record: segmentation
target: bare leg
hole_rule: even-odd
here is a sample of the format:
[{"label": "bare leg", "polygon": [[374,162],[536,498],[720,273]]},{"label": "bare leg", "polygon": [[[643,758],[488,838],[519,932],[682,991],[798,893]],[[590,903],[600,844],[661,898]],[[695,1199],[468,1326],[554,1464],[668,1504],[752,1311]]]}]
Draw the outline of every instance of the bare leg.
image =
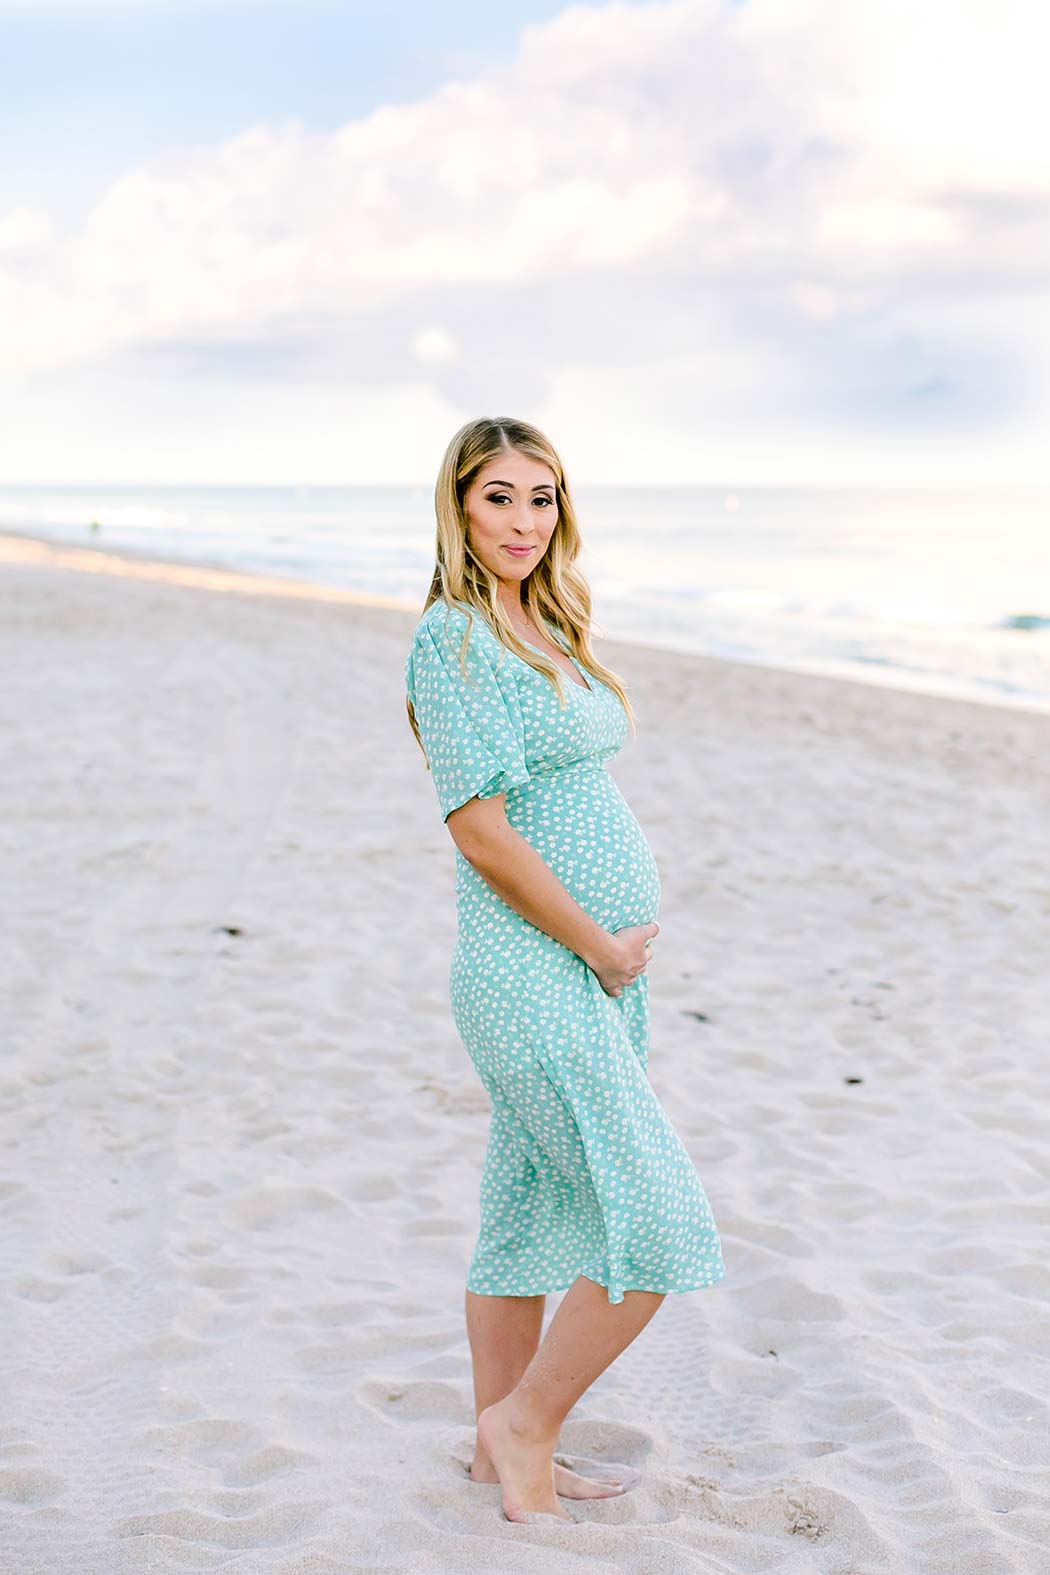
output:
[{"label": "bare leg", "polygon": [[[546,1297],[500,1297],[465,1291],[468,1336],[472,1355],[476,1415],[492,1404],[508,1395],[520,1381],[539,1345]],[[560,1463],[554,1463],[555,1491],[569,1498],[607,1497],[622,1492],[622,1483],[615,1479],[600,1481],[576,1473]],[[470,1472],[473,1481],[494,1484],[500,1479],[487,1451],[478,1439]]]},{"label": "bare leg", "polygon": [[522,1297],[481,1295],[467,1290],[465,1296],[467,1329],[473,1364],[473,1382],[476,1414],[509,1393],[525,1371],[539,1344],[545,1307],[545,1296]]},{"label": "bare leg", "polygon": [[664,1299],[662,1292],[627,1291],[621,1304],[609,1304],[606,1288],[582,1276],[568,1289],[541,1345],[512,1392],[483,1409],[478,1418],[478,1438],[494,1464],[503,1488],[503,1510],[509,1521],[527,1521],[535,1512],[570,1519],[558,1503],[554,1479],[553,1452],[563,1420],[581,1395],[646,1326]]}]

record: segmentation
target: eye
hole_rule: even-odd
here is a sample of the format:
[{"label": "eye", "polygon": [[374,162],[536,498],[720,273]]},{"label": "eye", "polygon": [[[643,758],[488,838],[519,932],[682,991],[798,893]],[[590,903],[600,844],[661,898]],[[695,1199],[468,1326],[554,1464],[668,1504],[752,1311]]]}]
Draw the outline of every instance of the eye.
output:
[{"label": "eye", "polygon": [[490,502],[498,502],[506,498],[508,494],[502,493],[498,494],[486,495],[486,500]]},{"label": "eye", "polygon": [[553,500],[547,496],[541,495],[532,501],[535,503],[542,503],[545,507],[549,507],[553,505]]}]

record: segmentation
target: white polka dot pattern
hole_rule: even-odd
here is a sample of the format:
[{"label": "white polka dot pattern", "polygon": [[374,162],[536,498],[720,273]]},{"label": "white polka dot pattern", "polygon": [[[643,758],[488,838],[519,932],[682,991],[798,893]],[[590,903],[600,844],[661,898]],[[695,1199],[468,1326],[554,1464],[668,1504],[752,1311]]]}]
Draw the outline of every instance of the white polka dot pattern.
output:
[{"label": "white polka dot pattern", "polygon": [[[648,1080],[649,1027],[648,976],[643,973],[617,997],[609,996],[584,961],[507,905],[456,849],[458,932],[449,978],[453,1018],[493,1106],[481,1187],[481,1226],[467,1275],[467,1288],[482,1294],[526,1296],[564,1289],[582,1274],[606,1287],[611,1304],[633,1289],[680,1293],[715,1284],[726,1275],[719,1234],[698,1173]],[[459,654],[469,615],[439,599],[426,610],[416,629],[404,672],[444,818],[471,797],[506,793],[507,819],[541,854],[579,904],[608,931],[658,917],[659,873],[643,831],[605,765],[626,741],[627,717],[616,693],[592,677],[585,689],[566,676],[564,707],[549,680],[505,647],[485,619],[474,611],[463,677]]]}]

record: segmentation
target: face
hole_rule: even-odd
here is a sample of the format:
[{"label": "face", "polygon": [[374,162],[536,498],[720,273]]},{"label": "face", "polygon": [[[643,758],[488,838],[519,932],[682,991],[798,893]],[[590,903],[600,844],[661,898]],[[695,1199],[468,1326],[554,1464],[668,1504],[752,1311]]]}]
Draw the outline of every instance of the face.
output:
[{"label": "face", "polygon": [[555,475],[549,466],[517,451],[504,450],[479,471],[464,498],[469,544],[477,558],[506,585],[516,586],[528,576],[547,548],[558,518]]}]

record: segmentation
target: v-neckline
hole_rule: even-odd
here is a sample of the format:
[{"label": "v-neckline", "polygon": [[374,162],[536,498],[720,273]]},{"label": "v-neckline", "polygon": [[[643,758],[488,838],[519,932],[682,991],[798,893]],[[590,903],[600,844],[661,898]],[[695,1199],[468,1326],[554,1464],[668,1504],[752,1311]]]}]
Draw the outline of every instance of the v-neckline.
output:
[{"label": "v-neckline", "polygon": [[[571,682],[573,688],[580,690],[586,694],[598,699],[598,690],[592,686],[590,678],[577,659],[573,654],[562,646],[561,648],[580,674],[583,683]],[[527,641],[522,641],[525,645],[541,654],[549,657],[551,653]],[[522,660],[514,651],[510,652],[518,661]],[[553,643],[560,646],[561,642],[552,637]]]},{"label": "v-neckline", "polygon": [[[573,654],[562,647],[563,652],[577,669],[583,679],[583,684],[574,682],[572,687],[581,688],[585,693],[596,695],[597,691],[592,688],[589,677]],[[550,652],[536,646],[530,642],[523,641],[529,648],[550,657]],[[553,643],[560,645],[560,641],[554,640]]]}]

